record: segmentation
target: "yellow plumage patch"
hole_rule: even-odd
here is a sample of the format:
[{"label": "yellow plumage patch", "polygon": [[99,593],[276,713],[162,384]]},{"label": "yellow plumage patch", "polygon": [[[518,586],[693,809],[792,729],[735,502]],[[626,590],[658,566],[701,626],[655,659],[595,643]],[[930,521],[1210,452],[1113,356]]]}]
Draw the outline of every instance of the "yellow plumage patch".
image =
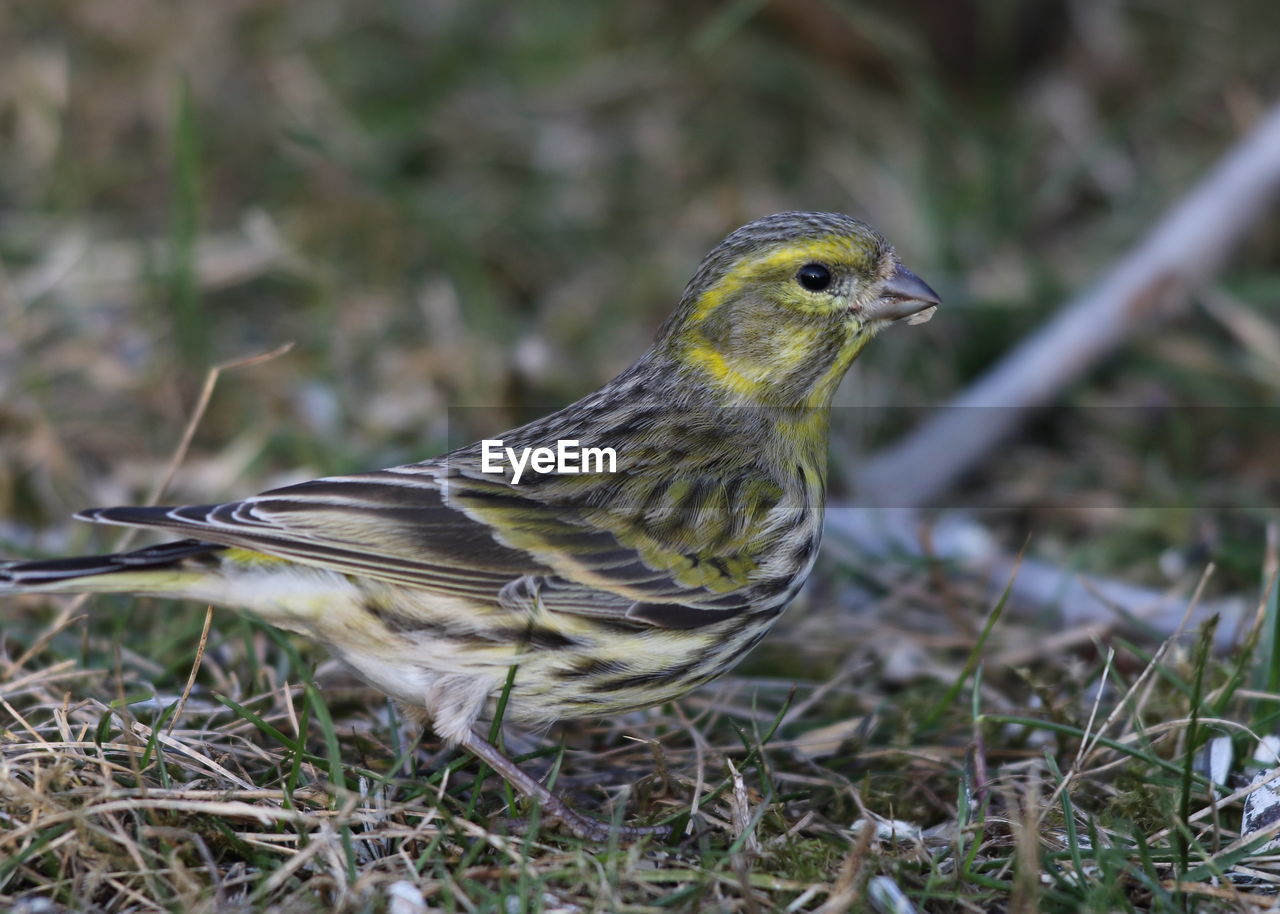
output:
[{"label": "yellow plumage patch", "polygon": [[867,248],[855,247],[851,239],[843,236],[824,236],[799,243],[782,245],[771,249],[761,256],[745,258],[733,266],[721,280],[703,292],[694,306],[691,316],[692,323],[700,322],[716,310],[728,298],[764,277],[777,273],[788,273],[809,261],[846,262],[853,260],[866,260]]},{"label": "yellow plumage patch", "polygon": [[289,563],[291,560],[241,547],[231,547],[222,554],[223,560],[234,564],[251,565],[265,565]]},{"label": "yellow plumage patch", "polygon": [[[723,393],[723,402],[795,402],[797,390],[806,389],[814,396],[801,396],[806,407],[825,407],[834,388],[863,343],[866,328],[839,287],[809,290],[796,281],[796,272],[807,263],[825,264],[847,278],[865,273],[875,252],[874,244],[842,235],[825,235],[793,243],[776,245],[742,257],[693,299],[688,320],[680,326],[677,338],[681,359]],[[830,365],[829,377],[815,378],[809,370],[820,364]]]},{"label": "yellow plumage patch", "polygon": [[684,356],[690,365],[699,369],[713,381],[721,389],[741,397],[748,397],[758,392],[760,387],[759,382],[747,376],[729,365],[723,354],[704,341],[690,343],[684,351]]}]

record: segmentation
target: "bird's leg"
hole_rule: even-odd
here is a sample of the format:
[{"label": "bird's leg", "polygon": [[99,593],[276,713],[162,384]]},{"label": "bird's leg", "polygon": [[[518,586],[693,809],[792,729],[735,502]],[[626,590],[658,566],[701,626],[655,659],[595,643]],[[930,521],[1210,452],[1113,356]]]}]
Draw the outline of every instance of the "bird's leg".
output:
[{"label": "bird's leg", "polygon": [[616,826],[576,812],[565,801],[523,770],[496,747],[473,731],[469,731],[458,743],[485,763],[526,797],[537,801],[548,816],[561,822],[577,837],[584,840],[605,841],[612,835],[631,840],[650,835],[665,836],[671,830],[664,826]]}]

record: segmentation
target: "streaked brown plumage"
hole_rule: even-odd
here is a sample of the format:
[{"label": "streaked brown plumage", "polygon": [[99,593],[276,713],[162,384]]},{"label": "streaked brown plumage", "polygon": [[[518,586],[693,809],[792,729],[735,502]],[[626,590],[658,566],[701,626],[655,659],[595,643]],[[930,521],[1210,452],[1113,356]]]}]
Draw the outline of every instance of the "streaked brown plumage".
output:
[{"label": "streaked brown plumage", "polygon": [[0,591],[163,593],[252,611],[274,624],[315,638],[372,684],[425,718],[441,735],[472,750],[580,835],[599,836],[604,825],[574,812],[480,738],[474,729],[517,664],[507,716],[533,722],[643,708],[672,699],[724,672],[762,638],[805,581],[818,551],[825,493],[827,413],[832,393],[863,345],[886,323],[928,314],[938,297],[900,264],[886,241],[862,223],[836,214],[784,213],[753,222],[732,234],[704,260],[654,344],[634,365],[598,391],[554,414],[499,436],[508,448],[542,447],[568,438],[617,452],[617,472],[529,474],[516,485],[510,473],[485,472],[479,443],[419,464],[306,482],[228,504],[169,508],[120,507],[83,511],[83,519],[173,532],[188,539],[123,555],[0,564]]}]

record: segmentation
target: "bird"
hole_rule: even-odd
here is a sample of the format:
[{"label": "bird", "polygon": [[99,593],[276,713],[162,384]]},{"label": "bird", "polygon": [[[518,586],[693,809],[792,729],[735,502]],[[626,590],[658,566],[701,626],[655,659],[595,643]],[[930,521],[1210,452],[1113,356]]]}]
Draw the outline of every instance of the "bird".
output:
[{"label": "bird", "polygon": [[[728,671],[765,636],[807,579],[818,555],[826,493],[829,406],[850,365],[876,333],[891,323],[927,321],[941,299],[904,264],[880,232],[841,213],[784,212],[757,219],[732,232],[703,259],[647,351],[602,388],[543,418],[434,458],[378,470],[325,477],[214,505],[92,507],[75,515],[85,521],[142,528],[176,539],[110,555],[0,562],[0,593],[123,593],[176,597],[243,611],[314,641],[450,745],[466,749],[583,840],[662,833],[661,826],[612,826],[576,810],[487,740],[480,730],[505,690],[505,719],[539,726],[562,718],[601,717],[666,703]],[[600,458],[586,468],[542,458],[576,452]]]}]

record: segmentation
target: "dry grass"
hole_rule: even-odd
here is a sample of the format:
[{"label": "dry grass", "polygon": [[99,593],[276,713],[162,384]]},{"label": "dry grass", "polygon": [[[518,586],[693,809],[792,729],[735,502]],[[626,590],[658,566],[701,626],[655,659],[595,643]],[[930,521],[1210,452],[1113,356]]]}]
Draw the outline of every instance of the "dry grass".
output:
[{"label": "dry grass", "polygon": [[[18,616],[7,630],[0,705],[9,717],[0,747],[0,888],[10,900],[46,898],[67,909],[488,910],[839,910],[897,890],[929,910],[1180,909],[1185,897],[1229,911],[1267,907],[1280,880],[1280,858],[1237,830],[1244,791],[1207,785],[1198,748],[1212,734],[1251,746],[1280,696],[1243,688],[1249,655],[1211,663],[1193,635],[1171,638],[1149,657],[1124,643],[1097,657],[1048,658],[1018,670],[987,670],[965,659],[999,652],[1023,625],[996,619],[983,633],[944,632],[923,640],[916,622],[938,617],[939,607],[921,593],[920,571],[897,571],[873,610],[854,618],[814,599],[737,676],[666,709],[607,724],[569,726],[552,740],[517,735],[513,745],[581,806],[607,818],[675,821],[678,837],[612,848],[586,845],[540,827],[536,811],[511,807],[500,782],[477,783],[477,765],[403,731],[383,700],[323,663],[315,676],[289,640],[251,622],[216,619],[204,650],[198,612],[167,654],[116,632],[101,636],[72,609],[41,625],[43,613]],[[822,674],[799,682],[752,672],[785,668],[788,658]],[[977,610],[980,594],[963,589],[951,595]],[[198,675],[187,675],[191,656],[201,657]]]}]

